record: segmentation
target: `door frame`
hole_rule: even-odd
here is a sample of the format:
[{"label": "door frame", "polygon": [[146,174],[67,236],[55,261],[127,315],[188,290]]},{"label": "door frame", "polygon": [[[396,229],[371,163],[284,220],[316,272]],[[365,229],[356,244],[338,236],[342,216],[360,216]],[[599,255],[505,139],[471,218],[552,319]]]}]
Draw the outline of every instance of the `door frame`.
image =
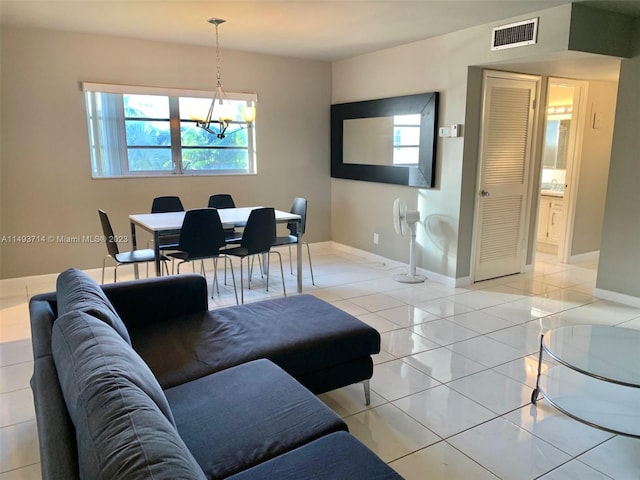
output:
[{"label": "door frame", "polygon": [[[557,259],[563,263],[570,263],[577,199],[582,147],[585,123],[587,115],[588,82],[584,81],[557,77],[547,77],[544,111],[548,108],[549,90],[552,85],[569,86],[574,88],[574,102],[573,106],[569,148],[567,158],[565,185],[565,190],[561,231],[561,240],[558,246]],[[538,210],[536,214],[536,220],[539,213],[539,201],[541,190],[540,182],[535,190],[538,196]],[[543,165],[540,157],[539,162],[539,173],[542,174]],[[546,128],[546,120],[545,118],[542,134],[544,136]],[[534,259],[536,251],[534,247]],[[534,235],[533,240],[537,241]]]},{"label": "door frame", "polygon": [[[541,159],[538,151],[540,147],[538,142],[540,125],[540,113],[541,88],[543,79],[541,75],[532,75],[513,72],[483,69],[481,117],[480,128],[485,128],[486,98],[486,77],[493,77],[516,80],[524,80],[536,83],[531,135],[529,142],[529,153],[528,178],[523,196],[525,203],[523,223],[524,229],[522,249],[523,253],[521,260],[520,271],[524,271],[527,261],[527,253],[530,249],[529,237],[533,205],[537,206],[538,202],[533,203],[534,191],[539,197],[540,187],[535,188],[533,184],[534,174],[536,167],[541,168]],[[478,160],[476,172],[474,211],[472,237],[471,260],[470,277],[471,283],[475,282],[477,262],[479,251],[479,231],[480,227],[479,220],[480,203],[478,199],[481,187],[481,181],[483,145],[483,136],[481,133],[478,151]]]}]

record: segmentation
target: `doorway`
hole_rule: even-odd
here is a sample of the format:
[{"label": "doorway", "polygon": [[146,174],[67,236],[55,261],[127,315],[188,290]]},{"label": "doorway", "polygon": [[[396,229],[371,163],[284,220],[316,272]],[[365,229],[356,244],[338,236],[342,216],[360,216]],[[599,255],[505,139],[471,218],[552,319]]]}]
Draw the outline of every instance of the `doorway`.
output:
[{"label": "doorway", "polygon": [[536,251],[556,256],[560,262],[568,263],[570,259],[579,166],[581,140],[580,135],[583,123],[583,100],[586,95],[586,86],[584,82],[555,78],[550,78],[548,82],[543,141],[540,181],[540,189],[536,241]]}]

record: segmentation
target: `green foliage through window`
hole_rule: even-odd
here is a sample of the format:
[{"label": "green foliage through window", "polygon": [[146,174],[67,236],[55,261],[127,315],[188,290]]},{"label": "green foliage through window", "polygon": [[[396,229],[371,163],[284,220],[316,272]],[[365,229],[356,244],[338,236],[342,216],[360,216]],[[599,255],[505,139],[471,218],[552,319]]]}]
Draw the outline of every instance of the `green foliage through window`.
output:
[{"label": "green foliage through window", "polygon": [[248,101],[230,99],[230,121],[223,139],[196,126],[196,120],[205,117],[212,99],[161,95],[117,93],[86,91],[87,111],[91,152],[92,171],[93,177],[105,177],[143,175],[189,174],[246,174],[255,172],[255,150],[254,145],[255,123],[250,126],[242,119],[242,110]]}]

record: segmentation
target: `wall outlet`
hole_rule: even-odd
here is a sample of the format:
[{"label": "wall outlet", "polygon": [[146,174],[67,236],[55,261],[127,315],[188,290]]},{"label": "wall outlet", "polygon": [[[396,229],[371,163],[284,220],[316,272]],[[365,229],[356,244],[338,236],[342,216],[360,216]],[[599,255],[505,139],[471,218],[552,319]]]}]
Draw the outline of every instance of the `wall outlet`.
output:
[{"label": "wall outlet", "polygon": [[374,233],[373,236],[373,243],[376,245],[380,244],[379,243],[379,235],[378,233]]}]

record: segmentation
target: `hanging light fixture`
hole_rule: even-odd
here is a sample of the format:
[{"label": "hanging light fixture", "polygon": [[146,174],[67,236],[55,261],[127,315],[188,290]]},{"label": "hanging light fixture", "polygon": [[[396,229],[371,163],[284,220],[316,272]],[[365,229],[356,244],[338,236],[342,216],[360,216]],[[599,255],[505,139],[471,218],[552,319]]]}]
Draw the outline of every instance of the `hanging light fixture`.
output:
[{"label": "hanging light fixture", "polygon": [[[206,117],[204,120],[196,120],[196,125],[221,139],[225,138],[227,129],[234,116],[233,108],[228,98],[223,89],[223,85],[221,80],[220,57],[218,26],[227,21],[223,19],[211,18],[207,21],[215,26],[216,44],[216,86],[213,98]],[[249,128],[255,120],[255,108],[252,104],[251,106],[245,106],[242,111],[243,118]],[[218,131],[212,130],[212,124],[218,123]]]}]

